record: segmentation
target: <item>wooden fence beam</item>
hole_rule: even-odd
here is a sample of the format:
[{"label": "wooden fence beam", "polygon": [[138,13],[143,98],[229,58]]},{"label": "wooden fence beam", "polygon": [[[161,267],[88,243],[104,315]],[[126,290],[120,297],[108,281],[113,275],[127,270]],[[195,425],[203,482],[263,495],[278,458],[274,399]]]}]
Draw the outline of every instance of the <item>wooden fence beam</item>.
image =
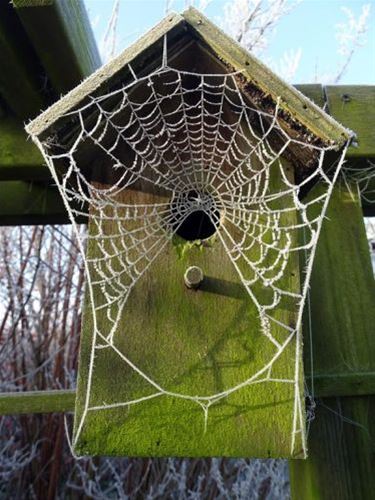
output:
[{"label": "wooden fence beam", "polygon": [[[310,303],[306,308],[304,321],[305,349],[306,355],[305,372],[308,377],[310,374],[309,315],[312,320],[311,325],[313,367],[313,377],[327,377],[359,379],[375,372],[375,338],[372,334],[375,323],[375,285],[362,213],[355,186],[349,190],[342,182],[335,186],[328,208],[327,218],[324,222],[317,249],[311,280]],[[318,186],[310,196],[316,196],[323,187]],[[317,215],[319,207],[315,208]]]},{"label": "wooden fence beam", "polygon": [[325,91],[328,107],[328,112],[338,121],[355,132],[357,136],[358,147],[350,147],[346,156],[352,160],[357,160],[359,167],[363,166],[367,159],[375,159],[375,85],[337,85],[335,86],[326,86]]},{"label": "wooden fence beam", "polygon": [[45,391],[35,391],[8,393],[0,394],[0,415],[8,415],[42,413],[67,412],[74,411],[76,390],[47,390]]},{"label": "wooden fence beam", "polygon": [[325,398],[321,401],[317,410],[316,421],[312,422],[309,440],[309,458],[305,461],[290,461],[290,477],[292,498],[298,500],[368,500],[372,498],[375,490],[374,436],[375,428],[374,422],[375,404],[375,397]]},{"label": "wooden fence beam", "polygon": [[39,151],[32,141],[27,139],[22,123],[14,117],[8,116],[0,117],[0,181],[9,180],[28,180],[41,181],[39,180],[51,181],[52,178],[48,168],[44,164],[43,159]]},{"label": "wooden fence beam", "polygon": [[88,76],[102,64],[90,23],[82,0],[13,0],[13,4],[34,48],[40,59],[57,94],[65,93],[73,88],[81,81]]},{"label": "wooden fence beam", "polygon": [[325,98],[324,89],[321,84],[298,84],[294,87],[301,92],[310,99],[316,104],[320,107],[323,108],[325,104]]},{"label": "wooden fence beam", "polygon": [[[315,396],[319,397],[320,385],[316,377],[331,377],[335,383],[332,387],[333,396],[340,389],[340,378],[361,376],[363,381],[369,373],[372,380],[375,369],[375,342],[373,332],[375,321],[374,299],[375,295],[375,286],[359,199],[354,199],[355,189],[350,193],[346,187],[339,185],[334,190],[323,227],[316,255],[311,283],[310,304],[306,311],[311,316],[314,368],[313,375]],[[346,500],[370,498],[375,490],[374,438],[375,424],[373,416],[375,399],[374,395],[368,396],[324,398],[317,400],[316,417],[311,424],[309,440],[309,458],[305,461],[290,461],[292,497],[301,500],[328,500],[335,499]],[[305,370],[311,373],[309,346],[310,330],[307,316],[304,323],[305,351],[306,355]]]},{"label": "wooden fence beam", "polygon": [[43,71],[34,50],[30,45],[19,19],[14,10],[8,1],[0,1],[0,93],[2,97],[11,110],[21,119],[29,119],[36,116],[46,105],[46,99],[43,93]]},{"label": "wooden fence beam", "polygon": [[[0,416],[9,414],[14,415],[24,413],[40,413],[59,412],[74,411],[75,390],[57,390],[53,391],[34,391],[22,392],[0,393]],[[314,381],[315,385],[315,395],[318,397],[331,398],[335,403],[334,396],[345,396],[346,401],[352,400],[357,401],[356,395],[375,395],[374,373],[368,374],[371,384],[363,378],[359,380],[352,379],[340,381],[335,380],[335,375],[325,377],[321,376],[315,377]],[[343,377],[339,375],[337,378]]]},{"label": "wooden fence beam", "polygon": [[46,184],[34,182],[14,181],[2,181],[0,184],[0,225],[25,225],[48,224],[63,224],[69,222],[66,210],[57,189]]},{"label": "wooden fence beam", "polygon": [[[341,397],[365,395],[375,395],[375,371],[363,371],[356,373],[344,373],[318,374],[314,374],[314,390],[317,397],[329,397],[334,396]],[[309,385],[311,385],[311,377],[306,377]]]}]

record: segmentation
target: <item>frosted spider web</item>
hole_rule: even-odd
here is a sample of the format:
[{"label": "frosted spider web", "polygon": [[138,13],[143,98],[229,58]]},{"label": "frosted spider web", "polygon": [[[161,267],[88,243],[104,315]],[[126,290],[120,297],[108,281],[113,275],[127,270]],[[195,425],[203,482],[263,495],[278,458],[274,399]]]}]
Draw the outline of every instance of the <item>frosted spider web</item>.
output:
[{"label": "frosted spider web", "polygon": [[[131,405],[162,396],[181,398],[201,407],[206,426],[210,407],[237,391],[252,384],[269,383],[293,384],[294,390],[294,408],[291,432],[291,454],[295,452],[297,436],[306,450],[304,411],[300,393],[301,323],[317,241],[330,196],[345,155],[345,148],[329,169],[324,163],[326,152],[337,148],[335,144],[318,144],[308,135],[289,134],[282,119],[283,113],[278,99],[271,111],[260,111],[246,102],[240,89],[241,73],[203,74],[179,70],[168,65],[165,49],[161,66],[147,76],[137,77],[130,64],[131,83],[96,97],[61,117],[76,125],[65,143],[52,135],[44,139],[32,137],[41,150],[61,193],[72,223],[76,227],[81,217],[90,215],[90,230],[84,235],[77,229],[78,244],[84,257],[88,293],[93,321],[93,336],[84,409],[75,433],[73,446],[79,438],[88,412]],[[259,315],[259,334],[273,345],[273,354],[258,371],[234,386],[210,395],[185,394],[168,390],[146,373],[115,345],[119,322],[132,289],[173,239],[186,219],[196,211],[204,212],[216,229],[216,233]],[[91,397],[95,352],[105,348],[112,349],[123,361],[153,388],[153,393],[137,399],[109,404],[92,404]],[[105,175],[111,180],[106,183],[96,182],[92,173],[80,167],[80,153],[88,143],[105,159]],[[155,187],[169,199],[155,203],[127,203],[120,196],[129,189],[139,185]],[[289,290],[279,284],[290,260],[301,253],[306,258],[299,290]],[[314,161],[299,178],[291,175],[283,158],[294,147],[314,157]],[[293,340],[295,344],[295,368],[293,378],[280,379],[273,376],[273,366]],[[296,326],[282,323],[276,313],[285,301],[292,304],[296,312]],[[306,202],[300,194],[307,186],[320,181],[326,189]],[[310,217],[309,210],[314,203],[322,207],[319,216]],[[274,325],[286,332],[282,340],[272,335]],[[106,313],[105,331],[97,319],[104,309]],[[95,244],[96,256],[85,250]],[[275,189],[272,179],[277,175],[279,184]],[[99,287],[101,292],[99,301],[94,291]],[[304,231],[304,243],[297,235]],[[267,294],[257,294],[258,289],[266,290]]]},{"label": "frosted spider web", "polygon": [[363,168],[359,168],[351,167],[347,165],[342,169],[343,178],[350,192],[351,189],[350,186],[351,181],[355,183],[362,200],[369,204],[375,203],[375,188],[373,187],[375,176],[375,165],[371,161],[367,161],[367,166]]}]

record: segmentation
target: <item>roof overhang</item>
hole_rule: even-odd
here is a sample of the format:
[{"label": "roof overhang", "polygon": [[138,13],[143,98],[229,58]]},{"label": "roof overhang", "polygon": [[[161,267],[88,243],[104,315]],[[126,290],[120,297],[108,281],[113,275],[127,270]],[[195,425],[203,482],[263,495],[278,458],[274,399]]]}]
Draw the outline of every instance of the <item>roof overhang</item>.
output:
[{"label": "roof overhang", "polygon": [[[300,92],[282,80],[257,59],[224,33],[193,7],[181,14],[169,14],[162,21],[114,59],[97,70],[79,85],[27,125],[26,131],[35,138],[43,142],[50,137],[57,138],[60,144],[67,144],[74,139],[74,121],[71,116],[66,116],[90,102],[94,98],[111,92],[133,82],[135,73],[138,79],[151,73],[161,67],[165,41],[167,41],[168,63],[172,66],[204,73],[209,69],[211,73],[228,73],[239,72],[236,76],[237,83],[245,99],[253,107],[271,114],[278,106],[278,121],[280,125],[294,141],[293,145],[286,151],[285,156],[303,176],[306,169],[316,164],[319,150],[305,147],[309,144],[315,146],[340,150],[354,135]],[[88,160],[82,160],[82,166],[91,161],[86,150],[83,156]]]},{"label": "roof overhang", "polygon": [[131,76],[126,68],[130,64],[137,75],[142,76],[142,72],[149,71],[158,58],[154,55],[161,54],[164,35],[168,34],[168,44],[173,58],[189,40],[196,39],[212,51],[225,67],[233,71],[241,71],[244,79],[244,91],[255,97],[259,106],[269,106],[279,100],[281,109],[296,123],[308,130],[325,144],[336,144],[338,148],[348,141],[354,135],[297,90],[283,81],[256,58],[218,28],[192,6],[182,14],[169,14],[157,25],[117,57],[99,69],[69,93],[49,108],[26,127],[28,133],[38,136],[45,133],[61,116],[75,108],[89,95],[96,95],[104,85],[107,92],[109,87],[115,86],[119,79],[124,81]]}]

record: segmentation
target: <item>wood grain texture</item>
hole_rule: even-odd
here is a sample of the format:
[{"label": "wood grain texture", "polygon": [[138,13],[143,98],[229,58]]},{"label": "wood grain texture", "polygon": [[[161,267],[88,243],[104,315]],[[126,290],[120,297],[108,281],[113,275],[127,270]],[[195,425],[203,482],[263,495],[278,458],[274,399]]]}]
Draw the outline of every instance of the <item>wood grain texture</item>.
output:
[{"label": "wood grain texture", "polygon": [[[169,242],[161,254],[134,287],[128,299],[115,335],[115,346],[143,371],[165,389],[183,394],[207,396],[226,390],[246,380],[268,363],[277,350],[260,332],[258,312],[245,290],[217,235],[206,244],[181,245],[180,240]],[[294,396],[294,384],[272,382],[244,387],[211,407],[208,416],[208,427],[205,433],[203,409],[196,403],[164,395],[127,407],[89,411],[76,447],[78,454],[141,456],[167,456],[290,457]],[[152,394],[156,391],[120,358],[111,348],[96,350],[90,400],[90,406],[128,401]],[[87,296],[84,311],[75,420],[76,433],[84,408],[93,333],[93,320]],[[295,366],[295,343],[293,339],[273,366],[272,377],[293,379]],[[183,278],[186,268],[193,265],[200,266],[206,278],[198,291],[185,288]],[[294,290],[299,288],[297,259],[292,258],[278,286]],[[297,313],[288,301],[276,312],[278,320],[290,325],[295,323]],[[154,195],[127,191],[121,200],[152,203]],[[96,315],[100,331],[108,333],[108,321],[105,308]],[[87,250],[89,258],[99,257],[100,251],[92,239]],[[286,331],[274,324],[271,332],[280,341],[286,338]],[[103,302],[103,292],[96,286],[94,293],[96,306]],[[115,222],[104,226],[105,234],[112,234],[116,228]],[[299,456],[302,450],[298,435],[294,455]],[[254,293],[268,293],[255,286]],[[285,217],[295,217],[289,211]],[[303,390],[303,379],[301,375],[301,394]],[[92,224],[88,231],[95,231]]]},{"label": "wood grain texture", "polygon": [[64,206],[57,189],[43,183],[19,181],[0,181],[0,225],[24,225],[69,223],[69,220]]},{"label": "wood grain texture", "polygon": [[320,401],[316,411],[316,419],[312,422],[309,438],[309,458],[305,461],[289,461],[292,498],[298,500],[369,500],[374,497],[375,485],[375,456],[374,452],[375,434],[374,416],[375,408],[375,396],[363,397],[359,396],[342,398],[325,398]]},{"label": "wood grain texture", "polygon": [[6,1],[0,2],[0,92],[8,107],[21,119],[29,119],[36,116],[46,105],[47,101],[43,93],[43,73],[36,55],[33,49],[29,44],[27,37],[19,20],[11,5]]},{"label": "wood grain texture", "polygon": [[[315,263],[311,279],[310,306],[312,325],[314,368],[314,376],[335,375],[359,376],[375,372],[375,338],[373,334],[375,322],[375,286],[361,208],[353,185],[350,193],[343,183],[335,187],[329,206],[326,221],[324,222],[317,250]],[[310,366],[306,361],[306,372],[309,376]],[[308,324],[307,314],[304,325]]]},{"label": "wood grain texture", "polygon": [[22,124],[17,118],[8,116],[9,117],[0,117],[0,181],[5,180],[51,180],[51,175],[48,168],[44,165],[44,161],[37,147],[33,144],[31,140],[28,141]]},{"label": "wood grain texture", "polygon": [[13,4],[32,45],[37,53],[55,90],[58,95],[68,92],[97,69],[101,64],[100,56],[84,5],[81,0],[28,1],[15,0]]},{"label": "wood grain texture", "polygon": [[[311,287],[312,335],[314,359],[314,375],[321,377],[330,373],[339,385],[341,375],[366,377],[369,371],[373,381],[375,357],[374,319],[375,287],[361,211],[358,199],[352,197],[346,188],[338,185],[334,191],[323,228],[314,267]],[[374,455],[375,433],[374,418],[375,400],[374,396],[326,398],[317,401],[316,417],[311,426],[309,440],[309,459],[303,463],[290,462],[292,496],[304,500],[316,499],[327,500],[366,500],[372,498],[375,490],[375,464]],[[309,355],[307,351],[309,331],[306,326],[304,330],[306,355],[305,368],[309,371]],[[317,393],[321,388],[318,382]]]},{"label": "wood grain texture", "polygon": [[42,391],[33,391],[9,393],[4,393],[0,394],[0,415],[9,415],[22,414],[41,413],[70,412],[74,410],[75,392],[74,390],[44,390]]},{"label": "wood grain texture", "polygon": [[370,159],[375,157],[375,128],[374,124],[375,120],[375,86],[356,85],[325,86],[329,112],[341,123],[352,130],[357,134],[358,147],[351,147],[348,151],[348,157],[355,159],[368,158]]}]

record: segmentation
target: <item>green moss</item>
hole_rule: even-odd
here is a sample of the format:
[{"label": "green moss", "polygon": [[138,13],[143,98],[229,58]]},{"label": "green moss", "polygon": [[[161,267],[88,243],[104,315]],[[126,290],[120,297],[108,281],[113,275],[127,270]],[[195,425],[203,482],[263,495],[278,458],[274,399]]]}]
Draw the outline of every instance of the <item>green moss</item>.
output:
[{"label": "green moss", "polygon": [[[276,348],[261,332],[259,314],[219,238],[214,236],[208,240],[189,242],[175,236],[132,289],[114,337],[114,346],[145,374],[166,390],[180,394],[207,396],[225,391],[247,380],[261,369],[275,354]],[[77,453],[135,456],[178,456],[283,457],[290,456],[294,403],[294,385],[274,382],[244,387],[209,408],[207,432],[204,432],[204,412],[198,403],[164,395],[132,405],[109,409],[89,411],[76,446]],[[107,405],[145,398],[157,391],[111,348],[96,350],[91,390],[90,406]],[[83,326],[75,424],[75,432],[83,413],[90,360],[93,326],[90,307],[86,298]],[[295,366],[295,343],[291,342],[272,368],[272,376],[293,379]],[[204,273],[204,281],[198,290],[187,290],[183,278],[186,267],[198,265]],[[279,282],[280,287],[298,290],[298,260],[291,259],[284,277]],[[275,317],[286,325],[296,323],[296,308],[286,300],[279,307]],[[96,316],[100,331],[109,332],[106,309]],[[286,337],[286,332],[274,322],[271,333],[282,342]],[[254,284],[254,293],[263,301],[267,300],[268,291]],[[92,239],[88,250],[90,258],[97,255],[96,239]],[[99,286],[94,289],[96,305],[103,303],[103,295]],[[106,231],[113,233],[116,227],[109,221]],[[120,264],[115,256],[111,264],[116,270]],[[141,193],[142,201],[152,202],[149,196]],[[301,443],[297,443],[294,454],[300,455]],[[258,257],[258,249],[251,249],[253,259]],[[270,251],[269,264],[275,257]],[[285,217],[294,217],[289,211]]]},{"label": "green moss", "polygon": [[205,248],[209,248],[213,246],[217,240],[217,235],[215,234],[208,238],[204,240],[197,239],[199,240],[190,241],[186,240],[175,234],[172,239],[172,244],[176,251],[178,259],[183,259],[193,250],[197,250],[204,251]]},{"label": "green moss", "polygon": [[55,2],[55,0],[13,0],[13,2],[12,2],[16,8],[31,7],[37,7],[53,5]]},{"label": "green moss", "polygon": [[[366,369],[373,373],[375,368],[375,347],[374,336],[375,314],[374,304],[375,286],[361,209],[354,185],[350,193],[345,185],[338,185],[334,190],[322,229],[313,270],[310,297],[312,333],[308,329],[308,320],[304,332],[306,340],[312,335],[313,345],[314,373],[323,380],[327,373],[336,385],[337,390],[340,386],[340,379],[361,374],[366,375]],[[309,459],[305,461],[294,461],[290,463],[292,497],[308,500],[340,499],[344,500],[372,498],[375,490],[374,460],[375,404],[372,388],[368,386],[369,396],[341,397],[323,398],[317,406],[316,413],[310,432]],[[309,353],[307,349],[306,367],[309,371]],[[324,391],[320,381],[315,389]],[[310,196],[316,196],[316,191]]]}]

